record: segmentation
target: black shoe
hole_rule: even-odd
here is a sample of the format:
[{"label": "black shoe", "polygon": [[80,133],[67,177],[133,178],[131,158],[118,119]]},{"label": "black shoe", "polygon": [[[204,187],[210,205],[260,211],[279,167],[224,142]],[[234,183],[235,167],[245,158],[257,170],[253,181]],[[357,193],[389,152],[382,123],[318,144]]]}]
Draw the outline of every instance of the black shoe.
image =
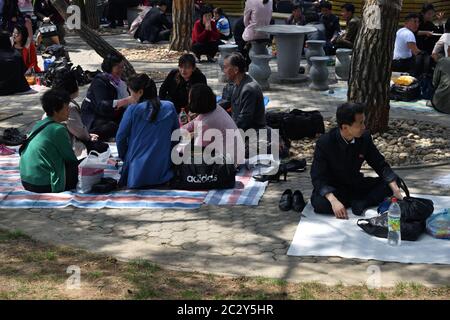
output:
[{"label": "black shoe", "polygon": [[297,159],[291,159],[286,165],[288,173],[289,172],[304,171],[306,168],[306,160],[304,159],[299,160]]},{"label": "black shoe", "polygon": [[282,164],[283,165],[280,165],[276,174],[272,175],[257,175],[253,176],[254,179],[260,182],[266,182],[264,181],[274,182],[278,182],[280,181],[280,177],[283,173],[284,179],[284,181],[287,181],[287,166]]},{"label": "black shoe", "polygon": [[365,209],[368,208],[367,202],[364,200],[353,200],[351,204],[352,211],[354,215],[356,215],[360,216],[363,214]]},{"label": "black shoe", "polygon": [[297,190],[293,193],[292,198],[292,206],[294,210],[294,211],[301,212],[302,212],[306,204],[302,194],[300,190]]},{"label": "black shoe", "polygon": [[280,199],[279,204],[279,209],[283,211],[289,211],[292,207],[293,203],[293,199],[292,190],[290,189],[286,189],[288,190],[285,190]]}]

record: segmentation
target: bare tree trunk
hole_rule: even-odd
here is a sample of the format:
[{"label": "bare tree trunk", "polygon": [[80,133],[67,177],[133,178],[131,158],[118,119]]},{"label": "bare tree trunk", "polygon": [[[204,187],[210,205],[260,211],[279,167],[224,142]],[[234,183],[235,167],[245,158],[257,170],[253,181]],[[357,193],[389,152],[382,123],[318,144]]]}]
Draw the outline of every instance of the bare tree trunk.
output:
[{"label": "bare tree trunk", "polygon": [[192,30],[193,22],[194,0],[173,0],[172,15],[173,25],[173,29],[171,39],[170,50],[179,51],[181,52],[190,50],[191,44],[191,34]]},{"label": "bare tree trunk", "polygon": [[[117,50],[108,43],[99,35],[94,31],[89,28],[84,22],[81,22],[81,29],[74,29],[80,37],[92,48],[102,57],[105,58],[109,54],[121,55]],[[67,17],[67,13],[66,13],[68,5],[65,0],[51,0],[51,2],[56,9],[65,20]],[[135,74],[136,73],[133,67],[125,57],[125,66],[124,75],[126,79]]]},{"label": "bare tree trunk", "polygon": [[86,21],[89,28],[97,30],[99,27],[99,17],[97,5],[97,1],[95,0],[85,0],[85,7]]},{"label": "bare tree trunk", "polygon": [[383,132],[388,129],[389,113],[389,98],[391,71],[393,52],[397,28],[402,4],[402,0],[366,0],[363,10],[363,17],[361,27],[356,40],[352,54],[351,71],[349,83],[348,97],[349,101],[363,103],[367,106],[366,114],[367,118],[367,127],[372,133]]}]

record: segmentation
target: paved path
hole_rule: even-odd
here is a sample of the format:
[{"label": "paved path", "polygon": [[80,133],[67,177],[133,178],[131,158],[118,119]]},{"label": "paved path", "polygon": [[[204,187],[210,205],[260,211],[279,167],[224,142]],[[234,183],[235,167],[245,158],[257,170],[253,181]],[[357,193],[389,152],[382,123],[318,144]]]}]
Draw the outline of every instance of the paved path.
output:
[{"label": "paved path", "polygon": [[[287,279],[291,281],[317,281],[327,284],[364,284],[368,278],[367,267],[373,264],[379,265],[382,272],[382,286],[391,286],[400,281],[413,281],[428,285],[450,285],[450,266],[390,263],[331,257],[288,257],[286,253],[301,217],[293,212],[280,212],[277,207],[280,195],[287,188],[300,189],[308,199],[312,189],[308,172],[289,174],[287,182],[270,184],[258,207],[218,207],[204,206],[197,210],[124,210],[112,209],[90,210],[72,208],[56,209],[0,210],[0,227],[10,229],[20,229],[37,239],[57,244],[63,244],[84,248],[93,252],[105,253],[124,260],[139,258],[148,259],[165,267],[173,269],[245,276],[261,276]],[[327,117],[333,116],[337,102],[321,93],[311,92],[304,86],[275,86],[265,94],[271,98],[271,107],[282,107],[295,106],[304,109],[318,109]],[[0,128],[22,125],[27,127],[42,114],[38,99],[39,94],[23,96],[0,97],[2,110],[24,112],[24,116],[0,123]],[[444,195],[450,194],[450,189],[432,187],[429,182],[434,178],[450,172],[450,165],[422,170],[402,170],[397,172],[407,180],[413,192],[430,193]],[[71,50],[70,55],[75,64],[80,64],[86,69],[96,69],[101,61],[100,57],[90,51],[75,38],[68,38]],[[419,118],[444,124],[450,124],[450,117],[431,113],[418,113],[393,110],[393,117]],[[199,67],[206,73],[209,83],[218,94],[223,84],[217,82],[218,68],[214,65],[206,64]],[[164,64],[134,63],[138,71],[158,70],[167,71],[176,65]],[[135,42],[125,36],[106,37],[117,48],[134,45]],[[79,94],[83,97],[86,90],[85,86]]]}]

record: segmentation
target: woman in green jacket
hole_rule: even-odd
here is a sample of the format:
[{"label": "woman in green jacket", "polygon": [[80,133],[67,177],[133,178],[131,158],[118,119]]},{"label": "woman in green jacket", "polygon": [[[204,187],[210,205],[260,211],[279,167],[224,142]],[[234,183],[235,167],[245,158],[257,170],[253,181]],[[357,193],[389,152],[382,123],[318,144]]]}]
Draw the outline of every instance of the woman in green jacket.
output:
[{"label": "woman in green jacket", "polygon": [[32,130],[30,136],[37,132],[22,151],[20,161],[20,172],[22,184],[26,190],[38,193],[55,193],[70,190],[76,187],[78,174],[78,162],[72,148],[68,132],[66,128],[61,122],[68,120],[70,97],[67,92],[51,89],[44,94],[41,99],[42,105],[44,110],[48,117],[36,123]]}]

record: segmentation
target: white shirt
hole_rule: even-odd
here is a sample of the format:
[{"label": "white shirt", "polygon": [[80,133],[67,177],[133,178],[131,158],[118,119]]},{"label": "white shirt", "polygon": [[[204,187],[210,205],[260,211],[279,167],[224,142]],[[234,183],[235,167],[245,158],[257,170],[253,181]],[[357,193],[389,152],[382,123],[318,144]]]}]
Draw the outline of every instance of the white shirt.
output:
[{"label": "white shirt", "polygon": [[444,51],[445,58],[446,57],[448,57],[448,49],[450,46],[450,33],[446,33],[442,35],[436,44],[433,50],[433,54],[442,54],[442,51]]},{"label": "white shirt", "polygon": [[408,46],[408,43],[416,43],[416,41],[414,33],[410,30],[408,28],[404,27],[397,31],[394,50],[394,60],[405,59],[411,58],[413,54],[411,50]]}]

